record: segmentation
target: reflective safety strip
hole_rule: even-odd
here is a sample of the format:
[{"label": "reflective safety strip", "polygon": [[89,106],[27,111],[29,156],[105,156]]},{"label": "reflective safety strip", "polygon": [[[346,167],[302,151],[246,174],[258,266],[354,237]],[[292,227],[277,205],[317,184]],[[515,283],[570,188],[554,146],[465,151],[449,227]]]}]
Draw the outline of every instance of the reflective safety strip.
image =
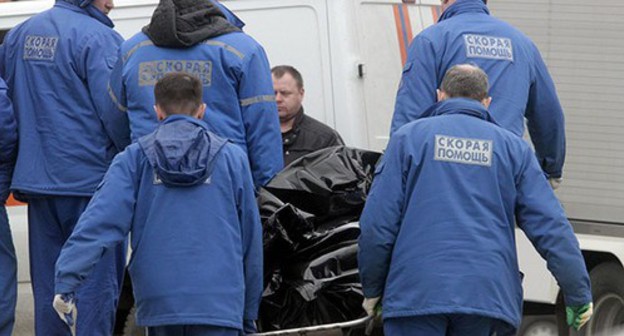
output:
[{"label": "reflective safety strip", "polygon": [[251,105],[256,103],[267,102],[274,102],[275,100],[275,96],[273,95],[260,95],[262,96],[257,96],[240,100],[240,105],[242,106],[246,106]]},{"label": "reflective safety strip", "polygon": [[404,4],[395,4],[393,8],[398,39],[402,64],[405,65],[407,58],[407,49],[409,45],[413,38],[412,28],[410,19],[409,14],[408,6]]},{"label": "reflective safety strip", "polygon": [[[217,41],[205,41],[204,44],[209,45],[222,47],[226,50],[234,54],[242,60],[245,56],[244,54],[235,48],[223,42]],[[136,52],[139,48],[147,46],[154,45],[154,43],[150,40],[146,40],[136,45],[126,53],[123,57],[124,64],[132,54]]]},{"label": "reflective safety strip", "polygon": [[234,54],[241,59],[242,59],[246,56],[244,54],[233,47],[225,43],[218,41],[214,41],[208,40],[210,41],[205,41],[204,44],[213,46],[217,46],[222,47],[226,50]]},{"label": "reflective safety strip", "polygon": [[109,95],[111,99],[115,105],[119,110],[123,112],[127,112],[128,110],[128,108],[120,104],[119,101],[112,90],[109,83],[107,87]]},{"label": "reflective safety strip", "polygon": [[[154,177],[153,182],[154,185],[159,185],[163,184],[162,179],[156,174],[158,173],[154,173]],[[203,184],[211,184],[211,176],[209,176],[205,181]]]},{"label": "reflective safety strip", "polygon": [[123,62],[125,63],[131,55],[135,52],[140,48],[146,46],[154,45],[154,43],[150,40],[146,40],[136,45],[125,54],[123,58]]}]

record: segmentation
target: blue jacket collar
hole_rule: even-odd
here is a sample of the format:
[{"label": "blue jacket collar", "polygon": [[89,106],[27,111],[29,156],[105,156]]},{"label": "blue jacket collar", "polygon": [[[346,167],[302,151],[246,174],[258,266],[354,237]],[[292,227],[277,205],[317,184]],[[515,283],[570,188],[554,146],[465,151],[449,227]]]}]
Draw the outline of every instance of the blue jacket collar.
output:
[{"label": "blue jacket collar", "polygon": [[55,6],[67,9],[85,14],[95,19],[108,27],[113,28],[114,25],[111,19],[105,14],[90,3],[84,7],[80,7],[78,0],[56,0]]},{"label": "blue jacket collar", "polygon": [[452,98],[439,102],[431,106],[423,115],[423,117],[430,117],[444,115],[461,114],[476,117],[498,125],[497,123],[487,110],[484,105],[477,101],[472,99],[462,98]]},{"label": "blue jacket collar", "polygon": [[235,14],[228,8],[225,6],[221,4],[219,0],[212,0],[210,1],[219,7],[219,8],[223,13],[228,21],[229,22],[233,25],[241,29],[245,26],[245,22],[244,22]]},{"label": "blue jacket collar", "polygon": [[184,115],[176,114],[167,117],[160,123],[165,124],[167,124],[183,120],[194,124],[201,127],[206,130],[208,130],[208,126],[204,121],[188,115]]},{"label": "blue jacket collar", "polygon": [[490,14],[489,10],[482,0],[457,0],[456,2],[445,10],[437,22],[441,22],[454,16],[469,13],[480,13],[489,15]]}]

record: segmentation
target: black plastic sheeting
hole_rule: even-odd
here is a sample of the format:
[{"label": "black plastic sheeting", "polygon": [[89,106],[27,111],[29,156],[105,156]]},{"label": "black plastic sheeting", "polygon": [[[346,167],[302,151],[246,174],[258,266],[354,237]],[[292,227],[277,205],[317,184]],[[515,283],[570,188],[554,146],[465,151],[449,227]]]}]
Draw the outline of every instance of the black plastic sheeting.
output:
[{"label": "black plastic sheeting", "polygon": [[380,153],[344,147],[332,147],[309,154],[294,161],[268,183],[265,187],[269,192],[285,203],[289,203],[301,210],[315,215],[318,222],[326,222],[339,217],[358,218],[363,208],[368,190],[371,183],[375,165],[380,157]]},{"label": "black plastic sheeting", "polygon": [[259,326],[262,331],[280,330],[353,320],[365,315],[361,305],[363,297],[357,266],[357,240],[360,231],[357,223],[373,178],[374,166],[380,157],[379,153],[344,147],[333,147],[310,154],[293,162],[272,180],[260,193],[258,199],[263,224],[265,263],[264,277],[266,286],[260,310]]}]

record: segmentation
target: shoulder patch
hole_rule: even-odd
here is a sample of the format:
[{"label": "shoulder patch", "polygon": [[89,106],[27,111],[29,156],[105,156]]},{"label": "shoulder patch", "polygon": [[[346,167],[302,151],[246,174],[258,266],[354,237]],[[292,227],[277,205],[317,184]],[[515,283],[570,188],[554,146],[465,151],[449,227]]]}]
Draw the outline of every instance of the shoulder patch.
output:
[{"label": "shoulder patch", "polygon": [[513,54],[513,47],[511,39],[507,38],[473,34],[463,34],[466,51],[466,56],[469,58],[484,58],[509,61],[513,62],[514,59]]},{"label": "shoulder patch", "polygon": [[444,135],[435,135],[434,160],[466,164],[486,166],[491,166],[492,162],[493,145],[494,145],[493,141],[491,140],[464,138],[455,137]]}]

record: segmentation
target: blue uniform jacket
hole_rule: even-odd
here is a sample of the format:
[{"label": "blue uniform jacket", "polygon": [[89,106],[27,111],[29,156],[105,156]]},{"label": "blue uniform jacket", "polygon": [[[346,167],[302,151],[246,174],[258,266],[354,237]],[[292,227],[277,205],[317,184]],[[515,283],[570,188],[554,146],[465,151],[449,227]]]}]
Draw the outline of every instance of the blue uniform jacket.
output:
[{"label": "blue uniform jacket", "polygon": [[153,131],[158,123],[153,107],[154,103],[154,83],[167,72],[180,71],[188,72],[200,78],[204,86],[204,101],[207,105],[207,112],[204,119],[213,133],[226,138],[238,145],[248,154],[255,185],[259,187],[265,184],[284,167],[281,152],[281,134],[268,62],[263,48],[254,40],[243,32],[237,31],[211,38],[188,48],[167,48],[156,46],[143,31],[122,44],[119,60],[112,74],[109,92],[119,111],[127,111],[133,141]]},{"label": "blue uniform jacket", "polygon": [[522,136],[524,131],[524,118],[528,119],[528,128],[542,170],[550,177],[561,177],[565,158],[565,138],[563,113],[552,80],[537,48],[525,35],[510,25],[489,15],[488,9],[481,0],[460,0],[446,9],[438,23],[417,35],[411,43],[397,95],[391,133],[396,132],[402,125],[419,118],[425,109],[436,102],[436,93],[447,70],[455,64],[474,63],[488,74],[492,99],[490,111],[499,124],[517,135]]},{"label": "blue uniform jacket", "polygon": [[111,109],[106,90],[110,72],[116,61],[117,50],[122,41],[121,36],[100,20],[90,15],[87,10],[63,1],[57,1],[54,7],[35,16],[14,28],[8,33],[0,50],[0,74],[5,78],[14,107],[19,130],[19,147],[12,188],[20,193],[77,196],[91,196],[102,178],[114,155],[128,144],[127,130],[127,115]]},{"label": "blue uniform jacket", "polygon": [[7,95],[7,88],[5,83],[0,77],[0,202],[2,206],[8,197],[12,171],[15,159],[17,146],[17,127],[11,102]]},{"label": "blue uniform jacket", "polygon": [[434,106],[430,117],[409,123],[397,131],[391,139],[382,162],[377,166],[376,175],[360,221],[359,264],[365,297],[383,296],[383,318],[435,314],[458,313],[483,315],[503,320],[518,328],[521,319],[522,289],[517,260],[514,230],[516,222],[537,249],[561,287],[567,305],[581,305],[591,302],[590,283],[578,242],[560,204],[552,191],[528,145],[519,137],[493,123],[486,110],[477,100],[451,99]]},{"label": "blue uniform jacket", "polygon": [[242,319],[256,319],[262,288],[262,239],[261,226],[251,176],[246,157],[240,148],[206,131],[207,127],[203,122],[183,116],[171,116],[154,133],[142,138],[116,157],[99,188],[63,249],[56,265],[56,293],[70,293],[75,291],[102,255],[103,251],[123,241],[130,230],[132,252],[129,267],[137,303],[137,321],[138,325],[153,326],[180,324],[202,324],[242,329]]}]

